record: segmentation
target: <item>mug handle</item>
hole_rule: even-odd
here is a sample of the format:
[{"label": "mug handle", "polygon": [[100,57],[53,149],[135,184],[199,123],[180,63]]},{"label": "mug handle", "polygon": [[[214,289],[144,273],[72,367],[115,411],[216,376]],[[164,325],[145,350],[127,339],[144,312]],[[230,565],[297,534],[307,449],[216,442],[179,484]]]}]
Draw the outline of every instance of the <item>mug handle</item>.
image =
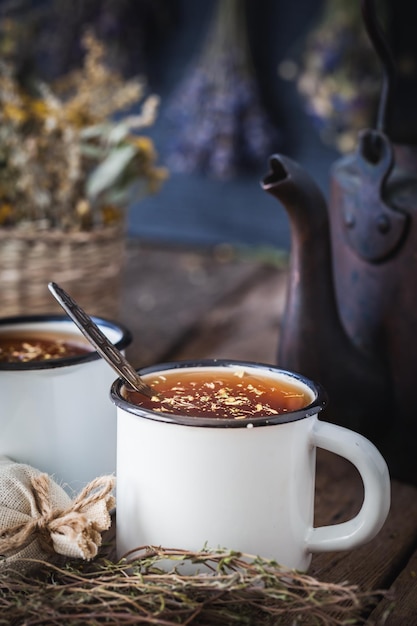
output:
[{"label": "mug handle", "polygon": [[386,462],[375,446],[365,437],[346,428],[329,423],[316,420],[312,433],[312,444],[341,456],[350,461],[358,470],[362,479],[364,487],[364,498],[362,506],[358,514],[348,521],[332,525],[310,528],[307,538],[307,550],[311,552],[320,552],[351,549],[371,540],[380,530],[386,519],[389,511],[391,498],[390,479]]}]

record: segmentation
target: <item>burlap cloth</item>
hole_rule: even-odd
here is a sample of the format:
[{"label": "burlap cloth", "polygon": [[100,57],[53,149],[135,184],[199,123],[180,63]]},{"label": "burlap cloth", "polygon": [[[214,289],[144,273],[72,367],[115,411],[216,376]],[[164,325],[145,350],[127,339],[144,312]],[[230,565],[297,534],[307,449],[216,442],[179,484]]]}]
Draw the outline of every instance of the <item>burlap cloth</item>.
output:
[{"label": "burlap cloth", "polygon": [[73,500],[51,477],[28,465],[16,463],[6,457],[0,457],[0,571],[10,568],[21,571],[25,571],[35,566],[34,560],[53,561],[60,555],[71,558],[91,559],[96,555],[101,542],[101,533],[109,528],[111,524],[110,510],[114,507],[115,501],[112,493],[115,483],[114,476],[104,476],[91,481]]}]

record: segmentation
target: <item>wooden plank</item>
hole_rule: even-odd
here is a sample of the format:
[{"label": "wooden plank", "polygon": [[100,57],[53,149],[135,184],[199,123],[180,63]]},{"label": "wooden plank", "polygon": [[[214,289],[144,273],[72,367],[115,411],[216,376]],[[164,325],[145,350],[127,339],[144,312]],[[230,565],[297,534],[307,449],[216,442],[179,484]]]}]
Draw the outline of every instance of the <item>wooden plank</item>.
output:
[{"label": "wooden plank", "polygon": [[176,357],[181,359],[206,358],[226,358],[276,364],[280,325],[285,301],[287,274],[283,271],[271,266],[262,267],[230,294],[208,312],[194,329],[187,342],[178,350]]},{"label": "wooden plank", "polygon": [[[379,534],[369,543],[355,550],[344,552],[318,554],[313,557],[311,573],[319,579],[335,582],[348,581],[353,584],[358,584],[363,590],[378,589],[388,589],[413,553],[417,540],[417,488],[392,480],[392,504],[387,520]],[[327,519],[327,523],[342,521],[352,516],[359,508],[362,496],[361,487],[355,470],[339,457],[332,461],[329,456],[322,464],[322,474],[318,476],[317,495],[317,506],[319,513],[318,523],[322,523]]]},{"label": "wooden plank", "polygon": [[[363,485],[356,468],[344,458],[321,449],[317,449],[316,497],[315,506],[315,525],[319,526],[339,523],[350,519],[359,511],[363,497]],[[325,414],[322,419],[325,421]]]},{"label": "wooden plank", "polygon": [[407,564],[390,588],[388,596],[382,600],[371,614],[367,622],[368,626],[375,625],[384,624],[384,626],[410,626],[417,623],[417,551],[415,551]]},{"label": "wooden plank", "polygon": [[[129,243],[127,253],[128,257],[122,293],[122,304],[119,320],[129,328],[134,336],[134,342],[126,353],[136,368],[148,364],[175,357],[175,351],[204,317],[210,313],[223,298],[231,293],[247,289],[258,281],[262,282],[265,264],[255,259],[239,256],[232,250],[222,248],[207,252],[143,246],[134,240]],[[281,270],[273,267],[270,271],[278,276]]]}]

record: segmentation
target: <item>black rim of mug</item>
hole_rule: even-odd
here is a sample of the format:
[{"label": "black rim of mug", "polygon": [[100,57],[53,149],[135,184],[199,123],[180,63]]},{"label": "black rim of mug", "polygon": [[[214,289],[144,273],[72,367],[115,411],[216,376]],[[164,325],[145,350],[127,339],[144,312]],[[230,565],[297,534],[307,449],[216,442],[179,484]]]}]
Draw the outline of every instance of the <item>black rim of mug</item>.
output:
[{"label": "black rim of mug", "polygon": [[[76,365],[101,359],[101,358],[94,348],[92,351],[85,354],[74,356],[41,361],[15,362],[16,363],[0,362],[0,371],[21,371],[51,369]],[[9,330],[20,325],[33,324],[39,325],[38,330],[42,330],[43,325],[49,323],[71,323],[74,329],[77,333],[78,329],[69,317],[65,315],[55,315],[41,314],[39,315],[31,315],[13,316],[0,318],[0,335],[3,328],[7,326]],[[125,326],[117,322],[104,318],[96,317],[92,317],[93,321],[101,328],[109,328],[121,334],[120,339],[114,344],[119,350],[123,350],[132,342],[132,334]]]},{"label": "black rim of mug", "polygon": [[317,414],[324,409],[328,402],[327,393],[319,383],[313,381],[302,375],[277,366],[257,362],[223,359],[205,359],[201,360],[189,360],[161,363],[138,370],[142,376],[148,374],[181,368],[246,367],[254,369],[261,369],[266,372],[283,374],[307,386],[314,393],[314,400],[308,405],[298,410],[281,414],[276,416],[245,418],[241,420],[222,418],[217,419],[213,418],[193,417],[157,412],[132,404],[122,397],[121,392],[124,382],[120,377],[113,382],[110,392],[111,400],[116,406],[135,416],[155,421],[172,424],[213,428],[242,428],[283,424],[307,418]]}]

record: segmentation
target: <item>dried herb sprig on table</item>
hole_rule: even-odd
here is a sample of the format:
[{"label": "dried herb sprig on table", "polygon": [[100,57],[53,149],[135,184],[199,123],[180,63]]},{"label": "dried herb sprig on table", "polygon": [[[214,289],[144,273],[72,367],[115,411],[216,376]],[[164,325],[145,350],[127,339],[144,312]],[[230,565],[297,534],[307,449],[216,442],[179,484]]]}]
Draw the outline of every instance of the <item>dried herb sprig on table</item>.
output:
[{"label": "dried herb sprig on table", "polygon": [[[137,132],[153,124],[159,102],[156,96],[145,97],[145,85],[138,79],[125,80],[105,65],[105,48],[90,32],[82,39],[86,52],[83,66],[52,86],[36,81],[29,85],[21,85],[11,63],[0,62],[0,225],[34,229],[84,230],[121,221],[125,207],[132,198],[156,191],[166,175],[166,171],[156,166],[156,154],[151,139]],[[140,102],[142,106],[137,114],[121,114]],[[113,117],[117,112],[119,119]]]},{"label": "dried herb sprig on table", "polygon": [[[366,593],[351,585],[321,582],[310,576],[281,568],[275,562],[228,551],[210,551],[192,552],[159,548],[149,548],[133,560],[114,563],[103,557],[81,565],[73,562],[62,569],[47,563],[40,563],[37,577],[0,576],[0,624],[29,626],[70,624],[74,626],[89,624],[156,624],[170,626],[177,624],[209,625],[242,624],[261,626],[277,624],[289,619],[292,626],[299,624],[311,624],[334,626],[352,623],[359,624],[362,610],[374,601],[379,592]],[[182,574],[180,566],[185,563],[198,565],[198,573]],[[166,573],[159,565],[172,562],[172,571]]]}]

